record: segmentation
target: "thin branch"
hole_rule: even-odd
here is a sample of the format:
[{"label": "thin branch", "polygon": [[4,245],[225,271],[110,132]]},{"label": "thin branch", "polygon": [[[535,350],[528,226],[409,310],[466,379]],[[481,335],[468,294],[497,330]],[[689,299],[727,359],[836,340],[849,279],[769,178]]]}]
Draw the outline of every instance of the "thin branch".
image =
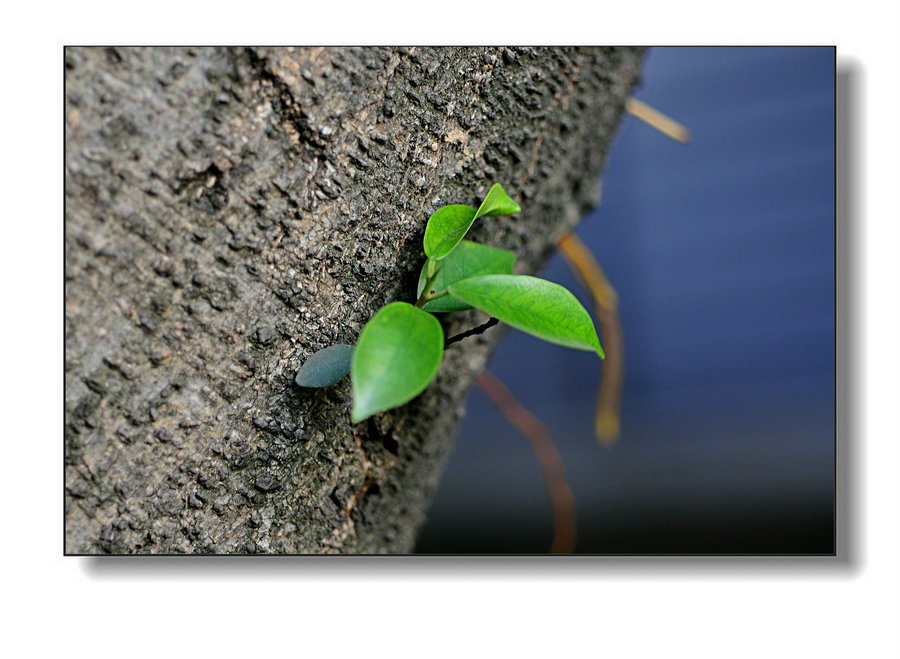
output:
[{"label": "thin branch", "polygon": [[444,346],[445,348],[454,343],[462,340],[470,336],[481,334],[485,331],[499,322],[497,318],[492,317],[486,322],[479,326],[448,338],[445,342]]},{"label": "thin branch", "polygon": [[529,439],[543,471],[546,488],[553,507],[554,537],[550,553],[571,553],[575,550],[576,535],[575,498],[565,478],[563,462],[553,442],[549,432],[542,422],[519,403],[505,385],[486,369],[476,378],[476,383],[495,404],[506,419]]}]

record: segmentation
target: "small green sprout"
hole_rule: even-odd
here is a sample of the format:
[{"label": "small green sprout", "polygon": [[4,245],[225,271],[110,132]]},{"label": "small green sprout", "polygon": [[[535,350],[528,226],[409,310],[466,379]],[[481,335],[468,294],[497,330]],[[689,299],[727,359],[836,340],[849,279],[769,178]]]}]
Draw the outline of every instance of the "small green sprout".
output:
[{"label": "small green sprout", "polygon": [[306,387],[330,386],[350,372],[353,392],[352,422],[357,423],[377,413],[405,404],[420,394],[435,377],[442,361],[445,339],[441,324],[433,314],[476,308],[511,326],[553,343],[604,355],[591,317],[574,295],[562,286],[535,277],[514,275],[515,253],[465,240],[465,235],[478,218],[511,215],[522,211],[498,183],[493,185],[479,208],[458,204],[441,207],[428,220],[423,243],[426,261],[422,268],[415,303],[393,302],[380,309],[364,327],[355,346],[332,346],[312,355],[297,374],[296,384]]}]

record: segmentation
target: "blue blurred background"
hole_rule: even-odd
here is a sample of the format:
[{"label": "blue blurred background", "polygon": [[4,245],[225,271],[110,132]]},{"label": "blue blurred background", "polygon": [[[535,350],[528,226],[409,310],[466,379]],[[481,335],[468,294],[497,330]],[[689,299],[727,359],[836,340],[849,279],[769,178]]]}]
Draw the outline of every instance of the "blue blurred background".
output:
[{"label": "blue blurred background", "polygon": [[[832,47],[652,47],[646,56],[643,80],[633,95],[689,127],[693,142],[685,147],[626,114],[607,162],[601,203],[576,232],[593,251],[617,291],[625,337],[626,371],[619,444],[606,450],[593,437],[593,416],[600,364],[583,352],[557,347],[511,329],[487,367],[551,430],[576,499],[580,553],[831,553],[834,548],[834,145],[835,53]],[[544,553],[552,541],[552,511],[538,463],[527,440],[510,426],[479,388],[473,388],[460,434],[418,544],[421,553]],[[558,254],[541,275],[574,291],[589,309],[591,304]]]}]

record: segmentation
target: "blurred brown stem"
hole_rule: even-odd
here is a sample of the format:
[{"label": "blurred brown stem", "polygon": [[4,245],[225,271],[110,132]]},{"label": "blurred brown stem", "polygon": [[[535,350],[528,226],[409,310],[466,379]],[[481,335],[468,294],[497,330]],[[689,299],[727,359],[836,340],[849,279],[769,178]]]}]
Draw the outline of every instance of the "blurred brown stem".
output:
[{"label": "blurred brown stem", "polygon": [[486,369],[476,378],[476,383],[495,404],[507,420],[528,438],[542,468],[547,491],[553,507],[554,535],[550,553],[571,553],[575,550],[576,535],[575,498],[567,483],[562,460],[553,442],[549,432],[542,422],[519,403],[505,385]]}]

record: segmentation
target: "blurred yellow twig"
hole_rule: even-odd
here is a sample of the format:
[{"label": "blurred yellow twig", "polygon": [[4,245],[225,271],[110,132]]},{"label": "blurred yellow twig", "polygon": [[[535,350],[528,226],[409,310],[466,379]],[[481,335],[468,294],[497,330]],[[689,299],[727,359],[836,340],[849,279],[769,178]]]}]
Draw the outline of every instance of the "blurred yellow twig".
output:
[{"label": "blurred yellow twig", "polygon": [[617,442],[620,434],[619,409],[624,376],[624,340],[622,327],[617,308],[618,296],[591,252],[574,233],[566,233],[557,242],[557,246],[570,268],[591,296],[594,303],[594,310],[601,327],[601,340],[606,356],[603,363],[595,416],[595,433],[598,440],[603,446],[610,446]]},{"label": "blurred yellow twig", "polygon": [[691,135],[687,128],[655,109],[643,102],[633,97],[629,97],[626,101],[625,109],[628,113],[644,122],[665,135],[683,144],[688,144],[691,140]]}]

